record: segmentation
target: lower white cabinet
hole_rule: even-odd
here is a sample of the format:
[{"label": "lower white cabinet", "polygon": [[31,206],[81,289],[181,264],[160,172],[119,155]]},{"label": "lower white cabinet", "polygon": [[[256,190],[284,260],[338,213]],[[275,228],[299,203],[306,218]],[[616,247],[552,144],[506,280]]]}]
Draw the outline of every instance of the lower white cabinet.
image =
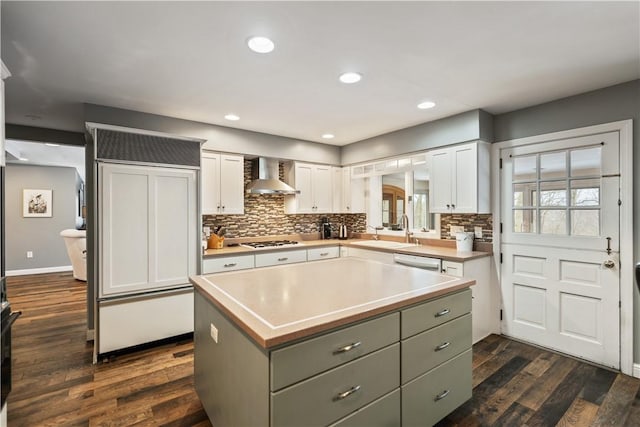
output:
[{"label": "lower white cabinet", "polygon": [[98,345],[100,354],[149,342],[193,332],[194,300],[192,287],[182,290],[118,300],[99,302],[98,308],[99,334]]},{"label": "lower white cabinet", "polygon": [[393,253],[384,252],[373,250],[357,248],[352,247],[348,247],[346,252],[348,256],[352,256],[364,258],[374,260],[388,264],[394,264]]},{"label": "lower white cabinet", "polygon": [[340,255],[340,246],[334,246],[332,247],[327,247],[308,249],[307,252],[307,261],[313,261],[325,259],[338,258]]},{"label": "lower white cabinet", "polygon": [[255,254],[255,267],[263,267],[295,263],[303,262],[307,261],[307,250],[290,250],[286,251],[282,251],[267,253]]},{"label": "lower white cabinet", "polygon": [[442,267],[443,273],[453,276],[468,278],[476,280],[476,284],[471,289],[473,297],[472,302],[473,324],[473,342],[475,343],[492,333],[499,333],[499,306],[497,303],[497,295],[494,295],[494,290],[491,285],[491,257],[486,257],[469,260],[464,262],[442,261]]},{"label": "lower white cabinet", "polygon": [[203,260],[202,274],[208,274],[217,273],[225,271],[230,271],[254,268],[255,266],[255,258],[253,254],[249,255],[242,255],[207,258]]}]

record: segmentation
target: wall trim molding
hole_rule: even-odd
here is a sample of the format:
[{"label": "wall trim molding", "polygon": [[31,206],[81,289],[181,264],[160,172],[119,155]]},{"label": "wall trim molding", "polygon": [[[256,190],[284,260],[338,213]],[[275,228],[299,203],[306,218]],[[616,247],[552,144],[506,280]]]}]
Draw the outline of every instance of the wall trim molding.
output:
[{"label": "wall trim molding", "polygon": [[29,269],[10,270],[6,271],[6,276],[18,276],[36,274],[51,273],[60,272],[73,271],[72,266],[68,265],[69,266],[63,266],[49,267]]}]

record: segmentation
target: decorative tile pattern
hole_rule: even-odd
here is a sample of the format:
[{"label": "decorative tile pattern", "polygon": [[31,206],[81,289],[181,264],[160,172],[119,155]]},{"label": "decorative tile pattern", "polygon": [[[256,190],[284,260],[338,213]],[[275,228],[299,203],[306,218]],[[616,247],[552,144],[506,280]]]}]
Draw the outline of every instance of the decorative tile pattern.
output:
[{"label": "decorative tile pattern", "polygon": [[483,237],[475,240],[481,242],[492,242],[493,230],[493,225],[492,214],[441,214],[440,220],[441,228],[441,239],[448,239],[455,240],[455,235],[450,235],[450,226],[463,226],[465,232],[475,232],[474,227],[481,227],[482,229]]},{"label": "decorative tile pattern", "polygon": [[[366,214],[300,214],[290,215],[284,213],[284,195],[257,195],[245,194],[245,215],[203,215],[203,226],[222,226],[226,228],[227,232],[226,236],[231,238],[242,237],[254,237],[278,235],[320,232],[320,218],[327,217],[332,225],[333,234],[337,234],[339,225],[344,223],[350,232],[363,233],[366,229]],[[245,160],[244,169],[245,187],[251,180],[251,160]],[[281,163],[280,168],[280,175],[282,180],[283,172]]]}]

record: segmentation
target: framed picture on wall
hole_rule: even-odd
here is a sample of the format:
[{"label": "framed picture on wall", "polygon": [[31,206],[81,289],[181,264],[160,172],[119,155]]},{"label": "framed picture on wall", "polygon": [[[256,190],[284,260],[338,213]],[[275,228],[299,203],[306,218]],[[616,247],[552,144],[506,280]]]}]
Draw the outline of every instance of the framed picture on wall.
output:
[{"label": "framed picture on wall", "polygon": [[52,217],[52,190],[40,189],[23,189],[23,217]]}]

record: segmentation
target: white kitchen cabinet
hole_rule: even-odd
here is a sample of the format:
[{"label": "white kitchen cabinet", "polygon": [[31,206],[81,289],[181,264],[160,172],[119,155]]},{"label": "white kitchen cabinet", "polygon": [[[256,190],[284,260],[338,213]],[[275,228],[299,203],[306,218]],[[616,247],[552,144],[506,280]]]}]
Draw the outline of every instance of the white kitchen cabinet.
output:
[{"label": "white kitchen cabinet", "polygon": [[430,173],[430,188],[429,197],[431,213],[490,213],[490,161],[489,144],[482,142],[475,142],[467,144],[453,146],[428,152],[427,157]]},{"label": "white kitchen cabinet", "polygon": [[247,255],[237,255],[220,257],[208,258],[204,259],[202,263],[203,267],[202,270],[202,274],[208,274],[245,269],[250,269],[255,267],[255,258],[253,254]]},{"label": "white kitchen cabinet", "polygon": [[347,247],[346,255],[342,254],[340,256],[352,256],[369,259],[377,261],[388,264],[394,264],[394,258],[393,253],[374,250],[364,249],[352,247]]},{"label": "white kitchen cabinet", "polygon": [[472,331],[473,343],[475,343],[492,333],[499,333],[499,309],[491,285],[491,257],[484,257],[463,262],[443,261],[442,266],[443,273],[457,277],[462,277],[476,280],[476,284],[471,286],[472,296]]},{"label": "white kitchen cabinet", "polygon": [[197,221],[196,174],[195,170],[102,163],[98,168],[99,208],[98,216],[99,222],[99,294],[101,298],[139,293],[189,284],[189,276],[197,272]]},{"label": "white kitchen cabinet", "polygon": [[201,190],[201,208],[202,214],[212,215],[221,214],[244,214],[244,160],[243,156],[218,153],[203,151],[201,159],[201,175],[202,179]]},{"label": "white kitchen cabinet", "polygon": [[332,167],[333,179],[333,213],[365,213],[365,203],[364,178],[352,179],[351,167]]},{"label": "white kitchen cabinet", "polygon": [[307,262],[307,250],[286,250],[274,252],[255,254],[255,268],[263,267],[303,262]]},{"label": "white kitchen cabinet", "polygon": [[331,166],[295,162],[285,163],[284,171],[286,182],[300,192],[299,194],[285,196],[285,213],[289,214],[306,213],[331,213],[333,200],[332,177],[332,170]]},{"label": "white kitchen cabinet", "polygon": [[326,259],[337,258],[340,256],[340,250],[339,246],[334,246],[330,247],[312,248],[307,250],[307,261],[314,261]]}]

